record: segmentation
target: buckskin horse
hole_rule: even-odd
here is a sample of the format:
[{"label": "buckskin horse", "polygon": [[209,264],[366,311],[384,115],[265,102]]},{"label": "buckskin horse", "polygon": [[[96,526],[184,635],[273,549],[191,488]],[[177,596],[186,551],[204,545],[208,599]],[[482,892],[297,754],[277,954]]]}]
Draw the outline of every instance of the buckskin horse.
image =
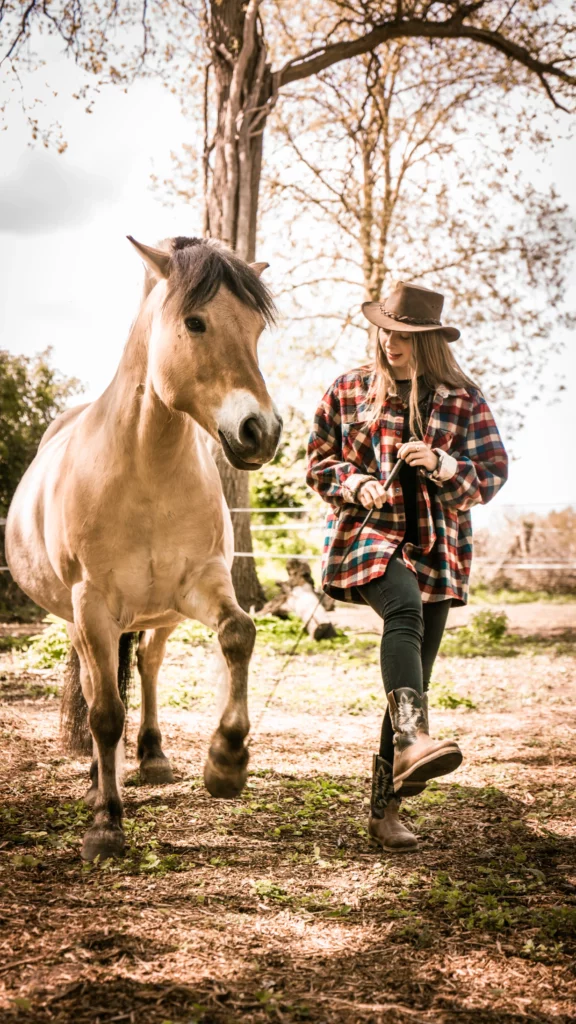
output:
[{"label": "buckskin horse", "polygon": [[[274,317],[274,303],[260,276],[267,264],[247,264],[219,242],[179,237],[156,249],[130,239],[148,267],[143,298],[113,381],[97,401],[65,411],[49,427],[13,498],[6,526],[7,561],[15,581],[38,605],[66,620],[72,646],[77,655],[77,696],[85,698],[95,753],[86,801],[94,808],[94,821],[83,838],[82,857],[89,861],[123,854],[122,805],[116,771],[126,715],[118,684],[126,635],[139,631],[138,663],[142,688],[142,718],[138,741],[141,779],[152,784],[170,781],[173,773],[162,749],[156,706],[157,677],[169,635],[179,623],[190,617],[216,630],[229,679],[224,708],[210,744],[203,775],[208,790],[215,797],[233,797],[241,792],[247,776],[249,722],[247,699],[248,668],[256,634],[253,620],[238,606],[231,580],[233,531],[212,449],[218,441],[229,463],[242,470],[255,470],[275,455],[283,424],[266,388],[257,360],[257,338]],[[68,728],[79,728],[73,715]]]}]

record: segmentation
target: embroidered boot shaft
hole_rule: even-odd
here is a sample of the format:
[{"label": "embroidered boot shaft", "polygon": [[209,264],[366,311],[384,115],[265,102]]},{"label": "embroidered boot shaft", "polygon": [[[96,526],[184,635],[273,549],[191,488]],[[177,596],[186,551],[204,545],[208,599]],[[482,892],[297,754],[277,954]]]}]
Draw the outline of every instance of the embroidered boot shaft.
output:
[{"label": "embroidered boot shaft", "polygon": [[403,687],[389,693],[388,698],[392,725],[395,733],[394,738],[395,751],[393,775],[395,792],[399,792],[404,784],[425,782],[429,779],[448,774],[456,769],[462,763],[462,754],[455,740],[433,741],[429,735],[427,695],[422,695],[409,687]]},{"label": "embroidered boot shaft", "polygon": [[[377,818],[382,818],[389,803],[394,797],[394,788],[392,766],[378,755],[374,754],[373,759],[372,786],[370,812],[372,817]],[[400,803],[400,798],[396,797],[398,804]]]},{"label": "embroidered boot shaft", "polygon": [[392,766],[378,755],[373,755],[373,766],[371,802],[369,823],[368,827],[369,835],[379,843],[386,850],[390,852],[407,852],[417,850],[418,844],[416,836],[402,824],[399,818],[400,797],[394,794],[394,784]]}]

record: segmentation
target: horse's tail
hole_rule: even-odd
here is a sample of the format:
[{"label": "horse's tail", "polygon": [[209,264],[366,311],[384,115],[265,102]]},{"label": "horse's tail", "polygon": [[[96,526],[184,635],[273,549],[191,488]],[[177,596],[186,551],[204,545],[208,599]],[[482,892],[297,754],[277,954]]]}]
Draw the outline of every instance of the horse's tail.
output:
[{"label": "horse's tail", "polygon": [[[61,735],[65,750],[70,754],[91,756],[93,747],[88,718],[88,707],[82,691],[80,677],[80,660],[76,649],[71,645],[65,669],[65,678],[61,706]],[[128,698],[133,676],[133,668],[134,654],[140,633],[123,633],[119,641],[118,678],[119,694],[125,707],[128,707]]]}]

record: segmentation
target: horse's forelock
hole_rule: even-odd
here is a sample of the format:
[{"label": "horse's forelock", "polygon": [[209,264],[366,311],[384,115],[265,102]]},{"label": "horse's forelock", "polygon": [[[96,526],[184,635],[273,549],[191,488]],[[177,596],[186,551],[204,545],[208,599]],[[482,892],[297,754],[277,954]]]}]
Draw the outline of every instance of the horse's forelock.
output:
[{"label": "horse's forelock", "polygon": [[225,285],[243,304],[260,312],[268,324],[274,323],[276,312],[274,302],[268,289],[251,267],[228,248],[218,241],[179,236],[171,240],[172,262],[166,304],[176,316],[185,317],[199,307],[209,302],[216,294],[221,285]]}]

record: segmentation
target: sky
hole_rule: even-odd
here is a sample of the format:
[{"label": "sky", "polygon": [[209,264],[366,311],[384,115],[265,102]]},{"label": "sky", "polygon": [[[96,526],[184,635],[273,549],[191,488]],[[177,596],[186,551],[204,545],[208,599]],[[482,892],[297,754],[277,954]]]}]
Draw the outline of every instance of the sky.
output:
[{"label": "sky", "polygon": [[[6,128],[0,135],[0,282],[0,346],[16,353],[32,354],[52,345],[54,365],[66,374],[78,377],[86,386],[86,399],[96,398],[112,378],[138,304],[143,276],[141,263],[125,237],[128,233],[149,245],[166,236],[200,234],[202,210],[195,205],[164,206],[159,193],[151,188],[151,175],[161,179],[171,172],[170,153],[184,141],[193,145],[192,129],[181,113],[177,99],[156,81],[138,82],[127,92],[111,87],[102,91],[89,115],[83,102],[72,98],[81,75],[66,59],[57,58],[23,79],[25,94],[46,98],[39,115],[47,123],[57,118],[69,145],[64,155],[30,144],[30,131],[17,102],[10,103]],[[551,405],[545,401],[526,408],[525,427],[514,443],[515,455],[508,483],[490,506],[475,513],[479,525],[504,514],[510,505],[542,510],[576,504],[576,461],[571,450],[576,418],[576,333],[563,332],[564,352],[551,358],[542,382],[561,376],[566,388],[560,400]],[[576,144],[563,138],[548,155],[547,166],[534,165],[534,179],[552,181],[576,213],[572,181]],[[272,368],[277,337],[265,342],[263,369]],[[573,270],[567,306],[575,308],[576,274]],[[274,266],[266,278],[274,291]],[[274,393],[278,405],[283,405],[283,393]],[[314,399],[312,395],[305,411],[310,412]],[[520,391],[519,402],[527,400]]]}]

